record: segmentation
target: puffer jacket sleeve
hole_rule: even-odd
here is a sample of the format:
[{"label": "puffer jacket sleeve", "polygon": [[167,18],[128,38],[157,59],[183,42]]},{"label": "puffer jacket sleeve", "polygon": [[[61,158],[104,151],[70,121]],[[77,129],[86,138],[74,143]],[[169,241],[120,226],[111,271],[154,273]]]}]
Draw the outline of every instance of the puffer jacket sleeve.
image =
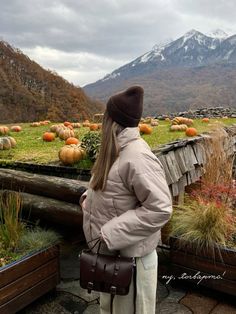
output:
[{"label": "puffer jacket sleeve", "polygon": [[102,236],[109,250],[121,250],[142,240],[161,229],[167,222],[170,218],[172,211],[172,201],[169,189],[165,177],[164,170],[157,161],[156,163],[156,167],[153,167],[153,159],[151,162],[151,167],[144,167],[144,171],[137,171],[135,164],[129,164],[126,170],[126,178],[130,188],[135,194],[139,202],[140,206],[131,210],[129,210],[107,222],[101,229]]}]

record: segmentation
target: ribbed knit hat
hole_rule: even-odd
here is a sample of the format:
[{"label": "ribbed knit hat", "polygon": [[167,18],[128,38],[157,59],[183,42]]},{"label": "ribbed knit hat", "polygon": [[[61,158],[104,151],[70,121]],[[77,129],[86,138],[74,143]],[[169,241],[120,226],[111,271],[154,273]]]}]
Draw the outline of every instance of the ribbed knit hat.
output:
[{"label": "ribbed knit hat", "polygon": [[116,122],[121,125],[125,127],[134,127],[138,126],[140,120],[142,115],[143,109],[143,97],[144,91],[141,86],[132,86],[126,90],[118,93],[110,97],[107,103],[107,111],[110,117]]}]

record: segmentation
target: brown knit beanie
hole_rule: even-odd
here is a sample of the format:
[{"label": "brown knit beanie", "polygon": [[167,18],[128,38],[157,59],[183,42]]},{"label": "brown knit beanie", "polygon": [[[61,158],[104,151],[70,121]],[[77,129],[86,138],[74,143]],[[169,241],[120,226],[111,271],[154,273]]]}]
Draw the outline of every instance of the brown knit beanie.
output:
[{"label": "brown knit beanie", "polygon": [[121,125],[125,127],[134,127],[138,126],[140,120],[142,115],[143,109],[143,97],[144,91],[141,86],[132,86],[126,90],[118,93],[110,97],[107,103],[107,111],[110,117],[116,122]]}]

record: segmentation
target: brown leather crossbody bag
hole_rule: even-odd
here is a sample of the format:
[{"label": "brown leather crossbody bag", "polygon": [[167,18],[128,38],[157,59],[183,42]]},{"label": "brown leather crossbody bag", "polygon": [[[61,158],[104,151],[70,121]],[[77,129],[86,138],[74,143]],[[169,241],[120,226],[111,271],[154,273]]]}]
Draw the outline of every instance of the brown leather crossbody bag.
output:
[{"label": "brown leather crossbody bag", "polygon": [[[92,290],[100,292],[105,292],[111,294],[112,296],[117,295],[127,295],[129,291],[130,284],[135,270],[135,258],[124,257],[120,256],[119,252],[115,255],[106,255],[100,253],[101,241],[98,239],[94,246],[90,249],[86,249],[82,251],[79,257],[80,259],[80,284],[82,288],[87,289],[88,293],[91,293]],[[98,248],[96,253],[93,253],[92,250],[98,244]]]}]

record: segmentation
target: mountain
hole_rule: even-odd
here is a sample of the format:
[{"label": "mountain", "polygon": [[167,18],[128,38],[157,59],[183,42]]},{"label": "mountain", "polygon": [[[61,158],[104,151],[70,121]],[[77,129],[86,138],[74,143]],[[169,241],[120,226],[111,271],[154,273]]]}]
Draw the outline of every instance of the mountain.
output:
[{"label": "mountain", "polygon": [[221,30],[217,30],[212,33],[207,35],[195,30],[191,30],[179,38],[160,45],[155,45],[151,50],[127,64],[107,75],[102,79],[92,84],[85,86],[84,89],[90,96],[105,102],[110,95],[132,84],[140,84],[144,86],[145,90],[145,102],[144,113],[147,114],[165,113],[169,111],[185,110],[192,106],[211,106],[218,105],[229,106],[227,105],[235,106],[236,102],[235,80],[236,76],[236,35],[229,36]]},{"label": "mountain", "polygon": [[101,111],[103,108],[102,104],[89,98],[82,89],[74,86],[55,73],[44,69],[35,62],[31,60],[19,50],[14,48],[4,41],[0,41],[0,123],[25,122],[48,119],[54,121],[75,120],[90,118],[93,113]]}]

